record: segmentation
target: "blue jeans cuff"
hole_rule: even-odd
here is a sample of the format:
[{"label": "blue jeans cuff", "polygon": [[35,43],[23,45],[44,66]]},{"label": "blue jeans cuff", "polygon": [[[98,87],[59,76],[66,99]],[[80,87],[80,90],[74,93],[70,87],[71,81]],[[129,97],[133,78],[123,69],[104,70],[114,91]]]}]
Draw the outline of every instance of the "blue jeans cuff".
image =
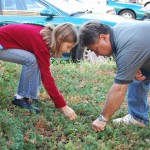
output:
[{"label": "blue jeans cuff", "polygon": [[149,119],[145,120],[143,120],[134,116],[135,115],[130,114],[134,119],[140,122],[141,122],[147,126],[148,124],[149,126]]}]

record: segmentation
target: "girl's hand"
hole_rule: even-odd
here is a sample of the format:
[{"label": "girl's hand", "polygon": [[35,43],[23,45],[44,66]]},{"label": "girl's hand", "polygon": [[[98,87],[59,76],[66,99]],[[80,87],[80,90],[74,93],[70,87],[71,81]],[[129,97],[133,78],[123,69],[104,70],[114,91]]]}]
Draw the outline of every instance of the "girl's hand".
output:
[{"label": "girl's hand", "polygon": [[61,109],[65,115],[67,117],[71,120],[74,120],[77,116],[73,109],[70,108],[70,107],[66,105],[66,106],[61,108]]}]

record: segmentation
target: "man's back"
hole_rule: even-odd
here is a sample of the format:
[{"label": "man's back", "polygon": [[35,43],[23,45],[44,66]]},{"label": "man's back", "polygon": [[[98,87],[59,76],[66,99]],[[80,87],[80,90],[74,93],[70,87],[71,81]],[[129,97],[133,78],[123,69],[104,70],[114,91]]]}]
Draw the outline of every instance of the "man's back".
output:
[{"label": "man's back", "polygon": [[127,51],[129,50],[133,50],[133,51],[137,50],[144,51],[142,50],[150,51],[150,22],[145,21],[141,22],[142,21],[138,21],[136,22],[128,23],[124,23],[116,25],[113,29],[114,40],[117,51],[119,53],[120,50],[126,48],[124,47],[128,47]]},{"label": "man's back", "polygon": [[118,70],[117,71],[117,75],[115,79],[116,81],[116,83],[123,83],[121,82],[129,83],[133,81],[134,80],[134,76],[137,70],[139,69],[143,69],[149,72],[150,72],[150,22],[140,22],[136,21],[138,22],[126,23],[116,25],[113,29],[113,39],[115,44],[116,50],[116,61]]}]

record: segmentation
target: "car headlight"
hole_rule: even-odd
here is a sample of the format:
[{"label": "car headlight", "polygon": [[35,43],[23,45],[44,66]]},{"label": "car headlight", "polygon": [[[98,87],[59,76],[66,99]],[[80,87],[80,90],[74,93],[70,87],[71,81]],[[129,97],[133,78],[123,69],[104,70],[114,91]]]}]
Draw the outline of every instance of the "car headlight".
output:
[{"label": "car headlight", "polygon": [[144,11],[144,12],[149,14],[150,13],[150,9],[146,7],[141,8],[140,10]]},{"label": "car headlight", "polygon": [[148,10],[144,7],[139,10],[143,11],[147,11]]}]

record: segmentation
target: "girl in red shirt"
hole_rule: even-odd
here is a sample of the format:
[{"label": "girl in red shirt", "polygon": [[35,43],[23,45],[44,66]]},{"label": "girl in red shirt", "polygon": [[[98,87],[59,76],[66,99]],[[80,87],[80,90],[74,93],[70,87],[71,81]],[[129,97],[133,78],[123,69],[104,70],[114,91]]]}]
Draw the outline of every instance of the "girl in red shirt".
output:
[{"label": "girl in red shirt", "polygon": [[68,117],[72,120],[76,118],[76,114],[66,103],[63,97],[56,87],[55,82],[50,71],[50,56],[57,57],[61,57],[61,53],[68,52],[77,44],[77,30],[72,24],[68,23],[63,23],[65,24],[61,24],[54,28],[53,26],[49,25],[45,27],[37,25],[25,24],[19,24],[7,25],[0,28],[0,60],[11,62],[23,65],[21,73],[17,92],[12,103],[20,107],[30,110],[35,110],[38,114],[39,109],[32,104],[31,100],[38,102],[37,98],[39,87],[42,82],[49,95],[53,101],[56,107],[61,109],[67,117]]}]

